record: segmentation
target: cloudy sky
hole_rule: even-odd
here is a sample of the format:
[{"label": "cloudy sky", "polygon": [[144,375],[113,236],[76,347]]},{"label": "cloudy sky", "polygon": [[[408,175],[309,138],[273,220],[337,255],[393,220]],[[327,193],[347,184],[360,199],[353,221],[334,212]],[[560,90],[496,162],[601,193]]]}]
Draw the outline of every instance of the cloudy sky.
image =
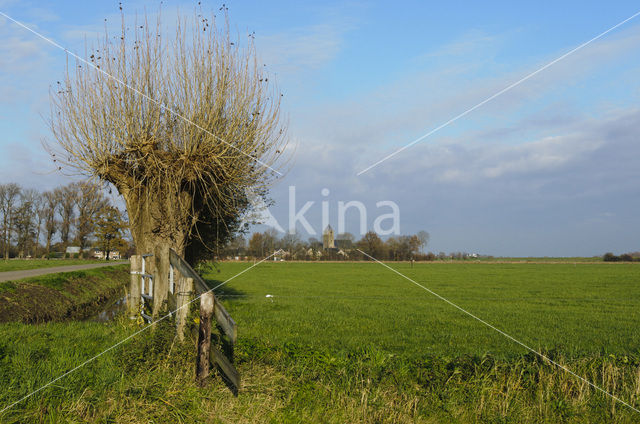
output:
[{"label": "cloudy sky", "polygon": [[[431,232],[430,251],[462,251],[511,256],[577,256],[640,250],[640,143],[640,15],[363,174],[359,172],[640,11],[634,2],[505,2],[366,2],[252,2],[226,1],[234,28],[241,34],[255,31],[258,53],[283,92],[293,156],[290,168],[270,193],[276,204],[269,211],[285,230],[288,226],[290,186],[295,186],[297,211],[307,202],[313,202],[305,216],[316,232],[321,230],[322,201],[328,206],[330,224],[338,226],[338,201],[361,201],[366,207],[368,229],[377,217],[390,211],[375,203],[389,200],[399,205],[401,233]],[[0,181],[47,189],[79,177],[57,172],[40,144],[52,138],[45,123],[49,112],[48,89],[64,75],[65,54],[0,15]],[[28,1],[0,0],[0,10],[71,50],[82,54],[85,40],[92,40],[104,25],[118,22],[118,2]],[[163,1],[163,15],[169,20],[177,9],[191,13],[198,2]],[[126,12],[155,13],[159,2],[123,2]],[[347,215],[347,230],[359,236],[359,216],[353,208]],[[202,1],[205,10],[217,11],[220,3]]]}]

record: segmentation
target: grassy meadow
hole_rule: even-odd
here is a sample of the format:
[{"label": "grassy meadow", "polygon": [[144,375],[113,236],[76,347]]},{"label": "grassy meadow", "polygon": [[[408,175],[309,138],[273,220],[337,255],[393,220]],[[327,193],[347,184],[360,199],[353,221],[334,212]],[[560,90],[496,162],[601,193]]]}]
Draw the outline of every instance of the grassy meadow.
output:
[{"label": "grassy meadow", "polygon": [[[276,344],[291,342],[318,348],[349,349],[370,346],[395,354],[412,356],[428,354],[453,356],[467,354],[491,354],[502,356],[524,353],[523,348],[407,280],[376,263],[264,263],[226,284],[218,290],[238,323],[242,335]],[[474,263],[432,264],[415,264],[399,263],[393,268],[535,349],[560,349],[567,355],[579,357],[596,353],[621,354],[640,351],[640,264],[478,264]],[[207,277],[223,282],[248,266],[240,263],[223,263],[219,273],[208,273]]]},{"label": "grassy meadow", "polygon": [[[218,292],[240,328],[235,357],[244,385],[236,399],[218,377],[211,380],[208,387],[200,390],[194,383],[195,334],[183,346],[174,341],[169,321],[136,337],[0,415],[1,422],[108,422],[121,423],[174,422],[377,422],[598,423],[602,422],[631,423],[640,421],[640,414],[605,396],[394,273],[375,263],[263,263],[225,284]],[[571,263],[527,264],[459,263],[392,264],[402,273],[564,365],[639,409],[640,402],[639,264]],[[36,326],[13,323],[0,325],[0,377],[4,383],[0,399],[0,409],[141,328],[125,318],[106,324],[91,322],[50,323]],[[223,263],[204,275],[214,286],[252,265],[245,263]]]}]

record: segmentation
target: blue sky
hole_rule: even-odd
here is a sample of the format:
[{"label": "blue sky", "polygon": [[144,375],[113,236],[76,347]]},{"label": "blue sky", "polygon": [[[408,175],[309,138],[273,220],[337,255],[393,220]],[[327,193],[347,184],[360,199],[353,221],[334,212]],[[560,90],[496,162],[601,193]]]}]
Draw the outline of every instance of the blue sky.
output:
[{"label": "blue sky", "polygon": [[[319,227],[321,201],[328,201],[334,228],[338,201],[358,200],[368,206],[369,229],[377,213],[376,202],[389,199],[400,205],[402,233],[426,230],[433,235],[428,250],[477,252],[498,255],[586,255],[640,250],[639,198],[640,150],[637,136],[640,132],[640,16],[409,149],[359,177],[355,173],[640,10],[634,2],[444,2],[242,2],[226,1],[233,25],[241,35],[255,30],[258,52],[285,94],[283,108],[290,122],[290,137],[296,153],[288,174],[272,189],[272,214],[286,228],[289,186],[296,185],[297,202],[315,201],[306,218]],[[52,139],[45,122],[49,111],[48,88],[64,75],[65,54],[0,16],[0,180],[46,189],[79,177],[57,173],[41,147],[42,139]],[[0,10],[74,51],[82,52],[85,36],[89,41],[105,24],[117,24],[118,2],[39,2],[0,0]],[[197,2],[164,1],[164,18],[175,16],[176,7],[189,14]],[[123,2],[126,12],[156,11],[158,2]],[[359,224],[354,213],[346,229],[357,234]],[[221,4],[203,1],[204,10],[216,11]],[[323,187],[331,190],[327,198],[320,195]]]}]

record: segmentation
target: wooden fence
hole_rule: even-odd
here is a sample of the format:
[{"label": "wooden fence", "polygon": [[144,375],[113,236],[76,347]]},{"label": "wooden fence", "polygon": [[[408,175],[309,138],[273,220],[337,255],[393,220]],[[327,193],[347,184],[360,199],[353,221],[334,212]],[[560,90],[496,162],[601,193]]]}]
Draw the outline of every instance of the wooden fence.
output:
[{"label": "wooden fence", "polygon": [[[167,297],[167,305],[171,315],[175,317],[177,337],[182,341],[191,303],[195,293],[200,299],[200,317],[198,337],[198,350],[196,366],[196,379],[203,386],[209,373],[209,364],[217,365],[236,395],[241,386],[241,382],[239,374],[233,365],[233,349],[237,340],[237,326],[235,322],[202,278],[184,259],[171,249],[169,253],[169,283]],[[154,255],[147,254],[131,256],[131,280],[129,292],[129,312],[132,319],[141,316],[148,323],[153,322],[153,314],[149,307],[153,305],[153,298],[158,289],[155,284],[155,267],[149,267],[145,262]],[[212,341],[211,317],[216,319],[217,326],[221,331],[216,337],[222,346],[225,353],[221,352]]]},{"label": "wooden fence", "polygon": [[154,279],[153,274],[147,272],[148,269],[146,265],[147,258],[152,257],[152,254],[145,254],[143,255],[135,255],[130,258],[131,266],[131,278],[129,298],[129,310],[139,312],[145,321],[149,323],[152,321],[151,312],[147,313],[146,300],[151,306],[153,302],[153,283]]}]

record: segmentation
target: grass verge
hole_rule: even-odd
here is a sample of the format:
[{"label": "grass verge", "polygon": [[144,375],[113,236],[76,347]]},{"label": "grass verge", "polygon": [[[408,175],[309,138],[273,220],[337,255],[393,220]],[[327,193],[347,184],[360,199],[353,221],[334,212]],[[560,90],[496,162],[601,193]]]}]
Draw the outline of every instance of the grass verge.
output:
[{"label": "grass verge", "polygon": [[[235,398],[216,375],[210,381],[208,387],[200,388],[194,383],[195,339],[191,338],[183,346],[174,342],[172,325],[167,321],[156,329],[142,334],[1,414],[0,421],[8,423],[149,423],[296,423],[300,422],[355,423],[638,423],[639,414],[603,395],[573,377],[528,354],[499,359],[488,355],[455,357],[437,356],[409,357],[391,354],[372,348],[349,350],[318,350],[308,346],[289,344],[274,346],[258,340],[242,339],[236,350],[237,366],[243,377],[244,387]],[[116,323],[103,324],[87,322],[51,323],[34,327],[21,324],[0,325],[0,377],[4,383],[0,397],[1,409],[132,333],[137,328],[122,320]],[[639,406],[640,364],[638,357],[594,356],[566,362],[560,352],[547,352],[554,358],[634,405]]]}]

